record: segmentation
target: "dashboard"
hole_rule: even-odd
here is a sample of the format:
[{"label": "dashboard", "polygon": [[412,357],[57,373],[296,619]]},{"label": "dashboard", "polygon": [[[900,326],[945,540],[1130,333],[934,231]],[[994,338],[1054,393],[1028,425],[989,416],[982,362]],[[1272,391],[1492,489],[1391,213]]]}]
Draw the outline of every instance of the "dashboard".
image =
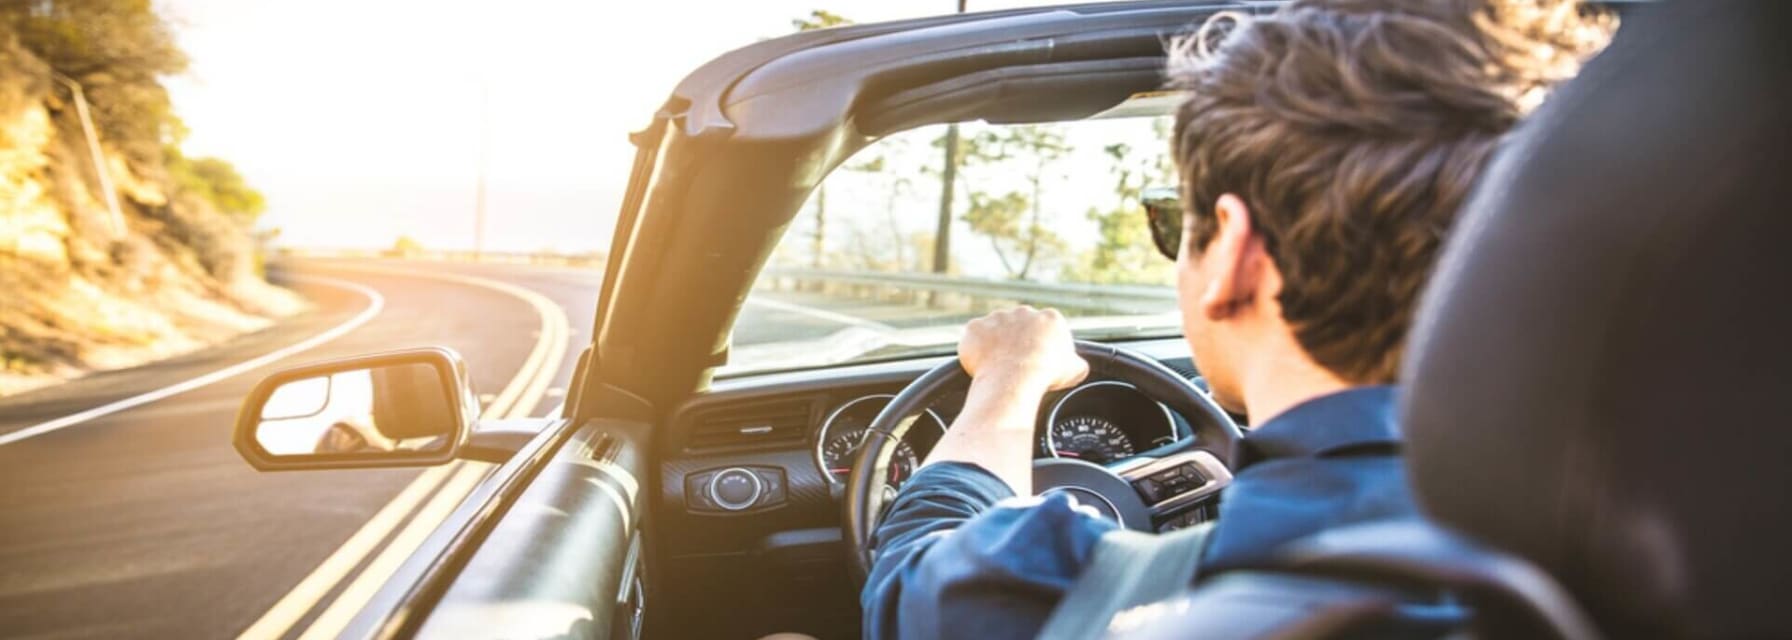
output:
[{"label": "dashboard", "polygon": [[[740,516],[788,511],[777,518],[782,526],[838,526],[839,498],[870,424],[895,395],[926,370],[950,360],[950,356],[753,376],[719,381],[674,411],[666,437],[660,438],[662,497],[669,510],[692,516]],[[1039,411],[1034,454],[1036,458],[1073,458],[1099,464],[1121,463],[1191,435],[1187,421],[1126,382],[1096,377],[1071,389],[1047,395]],[[905,431],[887,472],[891,486],[898,486],[912,476],[962,410],[964,387],[941,395]],[[1133,342],[1126,344],[1192,379],[1199,378],[1180,339]],[[707,552],[713,545],[696,545]]]},{"label": "dashboard", "polygon": [[[845,636],[857,629],[857,590],[847,575],[841,526],[845,484],[868,425],[891,399],[917,377],[952,357],[944,356],[722,379],[673,410],[654,437],[656,468],[648,494],[656,496],[649,526],[663,574],[659,584],[672,586],[669,601],[728,602],[731,610],[752,611],[755,623],[774,630],[828,619]],[[1096,377],[1070,390],[1050,395],[1040,408],[1034,454],[1038,458],[1061,457],[1126,466],[1155,464],[1152,450],[1193,433],[1185,421],[1127,383]],[[957,417],[965,398],[961,389],[941,395],[907,430],[888,471],[892,485],[907,481]],[[1127,342],[1123,346],[1151,357],[1191,379],[1198,378],[1181,338]]]}]

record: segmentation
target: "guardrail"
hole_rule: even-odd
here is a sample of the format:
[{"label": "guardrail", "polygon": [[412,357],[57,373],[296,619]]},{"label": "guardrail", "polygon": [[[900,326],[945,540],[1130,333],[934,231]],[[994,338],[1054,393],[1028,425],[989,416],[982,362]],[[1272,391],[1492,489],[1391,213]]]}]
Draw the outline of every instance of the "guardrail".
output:
[{"label": "guardrail", "polygon": [[[773,268],[763,271],[758,285],[778,290],[809,291],[830,295],[889,300],[940,307],[964,307],[980,311],[1002,303],[1022,303],[1090,313],[1135,315],[1161,313],[1175,308],[1175,290],[1166,286],[1058,283],[972,278],[935,274],[784,268]],[[557,254],[536,252],[408,251],[359,249],[280,248],[277,253],[285,257],[386,259],[517,264],[545,264],[602,268],[606,262],[605,254]]]},{"label": "guardrail", "polygon": [[819,289],[826,293],[869,297],[900,296],[907,302],[924,302],[942,305],[941,297],[956,297],[974,307],[986,307],[995,302],[1021,303],[1098,313],[1139,314],[1159,313],[1175,308],[1175,290],[1166,286],[1073,284],[968,278],[935,274],[821,270],[815,269],[768,269],[762,273],[761,285],[781,289]]},{"label": "guardrail", "polygon": [[414,251],[355,249],[279,248],[277,254],[284,257],[386,259],[509,264],[538,264],[574,266],[604,267],[608,256],[602,253],[566,254],[540,252],[448,251],[420,250]]}]

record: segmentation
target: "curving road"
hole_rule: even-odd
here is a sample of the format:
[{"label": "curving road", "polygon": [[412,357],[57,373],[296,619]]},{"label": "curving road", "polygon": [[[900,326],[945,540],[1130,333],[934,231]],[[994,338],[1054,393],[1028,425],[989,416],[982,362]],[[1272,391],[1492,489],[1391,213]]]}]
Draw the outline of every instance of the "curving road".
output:
[{"label": "curving road", "polygon": [[[502,389],[525,363],[541,323],[536,309],[500,291],[428,277],[348,270],[339,265],[303,264],[277,274],[313,300],[316,309],[280,325],[209,350],[142,367],[103,374],[0,401],[0,438],[28,427],[202,376],[303,341],[353,319],[382,297],[383,306],[366,323],[318,347],[175,396],[0,445],[0,607],[0,635],[16,637],[232,637],[245,628],[420,473],[417,469],[263,474],[251,470],[228,444],[236,406],[252,384],[270,371],[302,362],[410,346],[440,344],[459,349],[472,364],[476,389]],[[596,281],[585,274],[509,273],[504,279],[544,291],[569,315],[575,344],[587,336],[594,293],[569,283]],[[320,276],[359,284],[377,295],[314,279]],[[568,359],[550,385],[563,389],[571,367]],[[551,409],[559,400],[541,398],[535,413]]]},{"label": "curving road", "polygon": [[[601,275],[594,270],[560,267],[354,261],[304,261],[280,265],[273,278],[308,295],[315,309],[274,327],[204,351],[133,369],[109,372],[0,401],[0,636],[49,638],[182,637],[289,636],[331,614],[329,603],[352,586],[349,577],[378,563],[378,550],[399,544],[391,510],[399,523],[424,517],[389,505],[441,499],[462,475],[473,481],[490,467],[466,463],[466,470],[368,470],[284,473],[255,473],[231,448],[228,437],[239,401],[256,381],[274,370],[304,362],[412,346],[445,345],[460,351],[472,367],[473,384],[489,401],[516,389],[508,415],[543,415],[559,406],[579,349],[588,343]],[[851,313],[774,300],[748,305],[737,328],[737,344],[819,337],[864,322]],[[297,353],[282,354],[324,338],[330,339]]]}]

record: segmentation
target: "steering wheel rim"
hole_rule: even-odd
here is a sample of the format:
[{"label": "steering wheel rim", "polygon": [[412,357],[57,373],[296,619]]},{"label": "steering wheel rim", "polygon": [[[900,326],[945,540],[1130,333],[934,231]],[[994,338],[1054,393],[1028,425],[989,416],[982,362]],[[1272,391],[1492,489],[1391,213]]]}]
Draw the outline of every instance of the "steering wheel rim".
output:
[{"label": "steering wheel rim", "polygon": [[[865,583],[873,560],[870,542],[881,515],[887,483],[886,469],[900,439],[918,415],[944,393],[969,383],[970,377],[955,358],[921,375],[894,397],[869,425],[846,484],[843,515],[849,570],[858,585]],[[1243,434],[1233,420],[1212,398],[1183,376],[1154,359],[1131,350],[1094,342],[1076,341],[1076,352],[1090,364],[1090,377],[1118,379],[1132,384],[1141,392],[1185,417],[1193,428],[1195,445],[1229,470],[1235,447]]]}]

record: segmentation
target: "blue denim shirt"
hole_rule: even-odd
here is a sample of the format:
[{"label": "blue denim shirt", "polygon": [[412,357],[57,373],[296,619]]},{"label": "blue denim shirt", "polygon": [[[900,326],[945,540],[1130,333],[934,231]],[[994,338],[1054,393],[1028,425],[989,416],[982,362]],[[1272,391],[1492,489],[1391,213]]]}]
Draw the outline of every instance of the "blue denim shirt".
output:
[{"label": "blue denim shirt", "polygon": [[[866,638],[974,638],[978,640],[1033,637],[1089,559],[1098,538],[1118,525],[1075,507],[1064,494],[1017,499],[1007,485],[979,466],[960,463],[927,464],[904,486],[872,538],[877,557],[861,596]],[[1342,391],[1303,402],[1250,431],[1235,454],[1233,483],[1223,492],[1219,517],[1202,560],[1202,575],[1262,563],[1280,545],[1331,527],[1388,518],[1416,517],[1399,456],[1393,387],[1373,386]]]}]

